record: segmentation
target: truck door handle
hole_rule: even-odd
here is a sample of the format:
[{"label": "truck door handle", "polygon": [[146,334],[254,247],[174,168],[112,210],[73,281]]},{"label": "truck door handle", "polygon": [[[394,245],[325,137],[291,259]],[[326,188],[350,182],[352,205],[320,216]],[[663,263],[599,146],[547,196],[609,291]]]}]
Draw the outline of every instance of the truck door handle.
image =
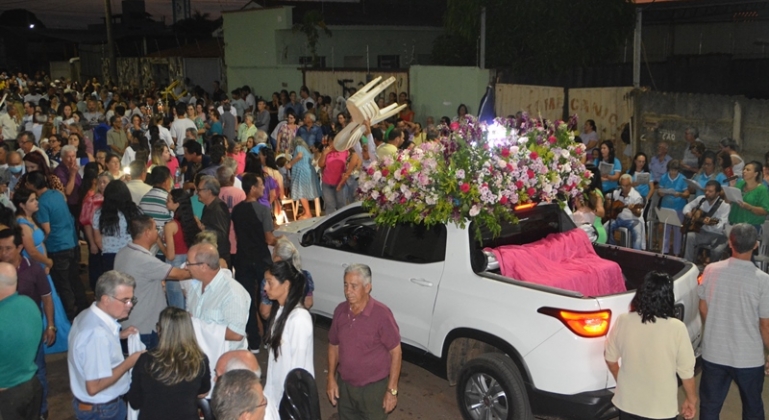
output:
[{"label": "truck door handle", "polygon": [[410,281],[411,282],[418,285],[426,287],[432,287],[433,285],[433,283],[424,279],[411,278]]}]

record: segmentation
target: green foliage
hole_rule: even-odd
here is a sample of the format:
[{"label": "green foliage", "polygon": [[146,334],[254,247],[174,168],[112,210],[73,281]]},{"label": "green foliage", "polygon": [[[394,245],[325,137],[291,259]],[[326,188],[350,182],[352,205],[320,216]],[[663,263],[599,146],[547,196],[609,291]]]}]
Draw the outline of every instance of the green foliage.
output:
[{"label": "green foliage", "polygon": [[306,36],[308,45],[313,61],[313,66],[317,66],[317,47],[321,32],[330,37],[332,36],[332,32],[327,27],[322,13],[318,10],[308,10],[303,16],[302,23],[294,25],[293,30],[294,33],[300,32]]},{"label": "green foliage", "polygon": [[[443,24],[449,36],[458,36],[465,39],[466,43],[456,43],[457,55],[475,55],[475,41],[479,38],[481,9],[484,5],[487,11],[486,54],[486,67],[508,67],[513,69],[530,68],[542,72],[554,72],[569,68],[594,65],[615,58],[621,47],[632,34],[635,15],[633,3],[625,0],[449,0]],[[443,54],[433,57],[439,60],[448,54]]]}]

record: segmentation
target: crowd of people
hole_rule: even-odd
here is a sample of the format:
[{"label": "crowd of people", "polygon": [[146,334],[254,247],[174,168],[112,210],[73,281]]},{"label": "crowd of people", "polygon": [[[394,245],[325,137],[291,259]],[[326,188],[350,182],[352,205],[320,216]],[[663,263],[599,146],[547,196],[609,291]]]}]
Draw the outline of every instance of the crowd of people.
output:
[{"label": "crowd of people", "polygon": [[[288,221],[283,200],[297,201],[302,210],[294,219],[312,217],[311,203],[321,198],[327,215],[354,201],[359,171],[371,163],[437,137],[433,118],[417,123],[406,92],[378,98],[380,109],[394,102],[408,105],[396,118],[366,128],[364,138],[348,150],[338,151],[329,144],[349,120],[343,102],[308,90],[274,92],[269,100],[242,86],[227,93],[216,82],[211,93],[196,85],[186,97],[168,101],[158,89],[120,89],[91,80],[83,84],[44,77],[2,74],[0,88],[9,94],[0,111],[0,341],[0,362],[0,414],[7,419],[47,418],[45,352],[58,342],[67,352],[74,411],[78,419],[124,419],[130,410],[139,410],[138,419],[191,419],[208,410],[218,419],[277,418],[295,402],[287,397],[289,380],[315,376],[312,316],[314,283],[293,243],[275,234],[277,225]],[[615,229],[627,228],[633,248],[646,248],[646,218],[653,207],[673,210],[680,220],[697,217],[702,229],[688,231],[684,248],[680,229],[665,229],[662,250],[694,260],[697,248],[708,244],[713,262],[722,259],[730,245],[732,258],[707,266],[699,293],[705,329],[703,381],[700,392],[702,418],[717,418],[731,378],[736,378],[747,413],[762,411],[757,365],[759,349],[762,385],[764,365],[762,341],[769,344],[769,292],[764,274],[749,262],[769,207],[768,175],[760,162],[744,162],[733,141],[725,139],[719,154],[704,148],[694,127],[685,132],[689,147],[681,160],[667,156],[668,144],[659,142],[657,156],[638,153],[625,174],[610,140],[601,142],[594,121],[586,121],[581,137],[593,157],[593,182],[573,203],[573,219],[599,242],[613,242]],[[693,354],[686,330],[674,317],[672,279],[652,272],[636,293],[631,313],[620,317],[608,337],[606,360],[619,386],[614,402],[630,419],[675,417],[675,373],[683,380],[687,398],[681,411],[687,419],[693,417],[697,401],[693,379]],[[346,300],[335,309],[329,335],[327,397],[343,419],[384,419],[397,405],[401,358],[400,335],[391,310],[371,297],[372,273],[366,265],[350,264],[342,276]],[[80,260],[88,260],[88,284],[95,301],[90,303],[80,276]],[[253,354],[268,350],[267,376],[262,389],[261,370]],[[742,201],[724,200],[724,185],[742,192]],[[455,121],[467,118],[468,107],[460,104]],[[749,277],[749,289],[733,284]],[[650,357],[664,361],[649,370]],[[80,241],[86,244],[87,256],[81,256]],[[730,343],[750,343],[734,349]],[[453,122],[444,116],[438,125]]]},{"label": "crowd of people", "polygon": [[[635,154],[629,168],[624,171],[611,140],[591,141],[596,147],[591,150],[593,161],[588,163],[594,177],[585,193],[572,202],[574,221],[586,230],[595,242],[617,244],[615,232],[622,227],[627,230],[630,246],[635,249],[661,249],[662,253],[679,256],[696,263],[715,261],[727,257],[728,233],[732,226],[741,223],[749,223],[760,233],[769,213],[769,152],[765,157],[766,162],[746,161],[738,152],[737,142],[727,138],[720,141],[717,150],[708,150],[699,138],[697,128],[691,127],[685,131],[686,147],[683,156],[677,159],[668,154],[669,144],[665,142],[657,143],[657,154],[650,157],[641,151]],[[585,132],[593,132],[594,123],[589,119],[585,125]],[[652,239],[659,230],[663,241]],[[653,219],[657,224],[645,223]],[[726,195],[728,188],[734,194]]]}]

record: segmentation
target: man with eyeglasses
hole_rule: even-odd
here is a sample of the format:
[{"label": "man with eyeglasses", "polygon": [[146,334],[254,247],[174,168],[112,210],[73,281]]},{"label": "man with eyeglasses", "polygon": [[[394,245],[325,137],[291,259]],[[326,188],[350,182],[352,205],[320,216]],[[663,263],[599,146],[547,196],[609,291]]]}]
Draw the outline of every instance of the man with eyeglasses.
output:
[{"label": "man with eyeglasses", "polygon": [[67,360],[71,391],[74,397],[73,406],[77,420],[124,420],[126,416],[126,405],[122,397],[129,389],[131,380],[129,372],[143,352],[136,352],[125,358],[119,341],[139,332],[137,328],[131,326],[122,330],[117,320],[127,318],[137,301],[133,294],[137,283],[131,276],[112,270],[104,273],[98,280],[94,292],[95,302],[75,318],[68,340],[69,351]]}]

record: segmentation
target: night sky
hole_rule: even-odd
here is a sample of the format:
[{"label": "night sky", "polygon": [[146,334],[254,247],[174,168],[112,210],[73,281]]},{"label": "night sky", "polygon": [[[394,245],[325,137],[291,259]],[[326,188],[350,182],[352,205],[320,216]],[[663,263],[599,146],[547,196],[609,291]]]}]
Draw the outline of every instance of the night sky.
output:
[{"label": "night sky", "polygon": [[[88,24],[101,23],[104,13],[104,0],[0,0],[0,11],[16,8],[26,8],[35,14],[48,28],[73,28],[84,29]],[[209,13],[213,19],[218,18],[222,10],[238,10],[249,0],[191,0],[192,10],[199,10],[204,13]],[[168,25],[172,22],[172,15],[171,0],[145,0],[147,12],[151,14],[153,20],[160,21],[164,15]],[[112,0],[112,14],[121,14],[121,0]]]}]

